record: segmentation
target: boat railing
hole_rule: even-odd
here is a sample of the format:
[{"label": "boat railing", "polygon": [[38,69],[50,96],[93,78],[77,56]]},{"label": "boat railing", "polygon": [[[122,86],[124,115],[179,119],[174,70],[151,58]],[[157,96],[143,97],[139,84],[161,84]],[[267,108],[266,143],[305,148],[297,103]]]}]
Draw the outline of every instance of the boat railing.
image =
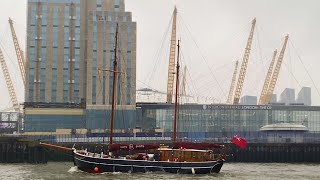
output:
[{"label": "boat railing", "polygon": [[[69,137],[61,136],[63,137],[58,137],[56,138],[56,142],[61,143],[80,143],[85,142],[83,143],[99,142],[103,142],[108,143],[109,141],[109,137]],[[157,142],[162,141],[171,141],[171,137],[115,137],[113,138],[115,142],[126,142],[149,141],[153,141]]]}]

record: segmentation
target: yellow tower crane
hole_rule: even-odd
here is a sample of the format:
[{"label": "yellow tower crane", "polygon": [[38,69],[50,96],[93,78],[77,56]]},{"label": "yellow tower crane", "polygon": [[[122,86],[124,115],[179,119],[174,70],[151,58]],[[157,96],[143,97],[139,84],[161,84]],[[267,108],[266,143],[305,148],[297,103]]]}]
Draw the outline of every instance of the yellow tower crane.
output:
[{"label": "yellow tower crane", "polygon": [[231,83],[228,97],[227,102],[227,104],[231,104],[232,102],[233,94],[235,85],[236,77],[238,69],[238,65],[239,63],[240,62],[236,61],[235,67]]},{"label": "yellow tower crane", "polygon": [[273,54],[273,57],[271,62],[269,66],[269,67],[264,83],[261,94],[259,100],[259,105],[261,105],[265,104],[265,98],[266,98],[265,96],[268,90],[268,89],[270,82],[271,76],[272,74],[275,61],[276,60],[277,50],[275,50]]},{"label": "yellow tower crane", "polygon": [[247,66],[250,54],[253,37],[256,23],[256,18],[254,18],[252,22],[252,25],[245,50],[244,56],[242,62],[240,71],[238,79],[235,93],[234,98],[233,104],[238,104],[240,99],[241,94],[243,86],[246,73]]},{"label": "yellow tower crane", "polygon": [[11,18],[9,18],[9,22],[12,35],[14,45],[17,58],[20,70],[20,71],[24,86],[26,85],[26,79],[25,68],[25,64],[23,52],[21,48],[20,47],[15,31],[13,26],[13,22]]},{"label": "yellow tower crane", "polygon": [[14,109],[17,113],[19,110],[19,106],[17,98],[11,78],[5,60],[1,48],[0,51],[0,62],[3,72],[4,76],[7,86],[9,93],[13,106]]},{"label": "yellow tower crane", "polygon": [[176,43],[176,24],[177,12],[177,8],[175,7],[173,14],[172,32],[171,35],[170,53],[169,58],[168,76],[167,85],[167,103],[171,104],[172,103],[173,91],[174,78],[175,64]]},{"label": "yellow tower crane", "polygon": [[282,49],[278,58],[278,60],[276,66],[272,75],[272,78],[266,94],[266,98],[264,104],[268,104],[270,102],[271,98],[272,95],[278,78],[280,70],[284,56],[284,55],[286,48],[289,36],[288,34],[285,38],[285,40]]}]

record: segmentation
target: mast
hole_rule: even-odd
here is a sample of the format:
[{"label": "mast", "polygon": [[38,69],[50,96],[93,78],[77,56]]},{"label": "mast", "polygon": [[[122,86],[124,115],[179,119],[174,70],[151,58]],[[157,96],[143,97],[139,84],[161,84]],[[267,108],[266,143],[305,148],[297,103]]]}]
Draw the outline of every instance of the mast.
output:
[{"label": "mast", "polygon": [[178,46],[177,44],[178,49],[177,54],[177,58],[176,75],[176,90],[175,103],[174,120],[174,130],[173,139],[174,143],[176,143],[176,139],[177,127],[177,118],[178,104],[178,100],[179,84],[179,69],[180,67],[179,63],[179,59],[180,43],[179,45],[180,40],[178,40]]},{"label": "mast", "polygon": [[114,121],[114,117],[115,101],[115,93],[116,81],[117,59],[117,51],[118,35],[118,24],[117,22],[116,27],[115,41],[114,56],[114,60],[113,77],[113,82],[112,99],[112,107],[111,112],[110,129],[110,137],[109,144],[112,144],[113,142],[113,133]]}]

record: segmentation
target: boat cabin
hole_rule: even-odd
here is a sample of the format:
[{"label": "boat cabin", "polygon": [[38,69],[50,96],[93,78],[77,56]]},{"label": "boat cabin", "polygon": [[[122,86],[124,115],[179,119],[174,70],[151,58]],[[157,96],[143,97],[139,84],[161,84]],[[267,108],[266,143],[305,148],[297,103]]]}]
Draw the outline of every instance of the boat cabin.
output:
[{"label": "boat cabin", "polygon": [[[196,162],[213,161],[218,159],[219,155],[214,155],[212,151],[213,150],[208,150],[188,149],[180,149],[162,148],[158,148],[156,152],[159,157],[159,161],[167,161],[186,162]],[[154,159],[157,160],[157,158],[156,153]]]}]

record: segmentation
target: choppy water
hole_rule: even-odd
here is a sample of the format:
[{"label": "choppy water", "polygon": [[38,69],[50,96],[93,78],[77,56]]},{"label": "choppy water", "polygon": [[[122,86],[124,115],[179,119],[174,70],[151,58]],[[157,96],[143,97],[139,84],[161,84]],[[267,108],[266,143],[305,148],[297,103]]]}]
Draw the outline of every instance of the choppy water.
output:
[{"label": "choppy water", "polygon": [[145,180],[155,179],[163,180],[176,179],[191,180],[202,179],[206,180],[211,179],[235,179],[239,180],[262,179],[282,179],[280,180],[289,179],[320,179],[320,164],[288,164],[270,163],[266,164],[262,163],[225,163],[220,173],[219,174],[201,175],[183,175],[159,173],[133,173],[135,174],[122,173],[89,174],[80,171],[69,162],[53,162],[46,164],[33,165],[25,164],[0,164],[0,180],[42,180],[65,179],[69,180],[90,179],[117,179],[130,180],[128,179]]}]

